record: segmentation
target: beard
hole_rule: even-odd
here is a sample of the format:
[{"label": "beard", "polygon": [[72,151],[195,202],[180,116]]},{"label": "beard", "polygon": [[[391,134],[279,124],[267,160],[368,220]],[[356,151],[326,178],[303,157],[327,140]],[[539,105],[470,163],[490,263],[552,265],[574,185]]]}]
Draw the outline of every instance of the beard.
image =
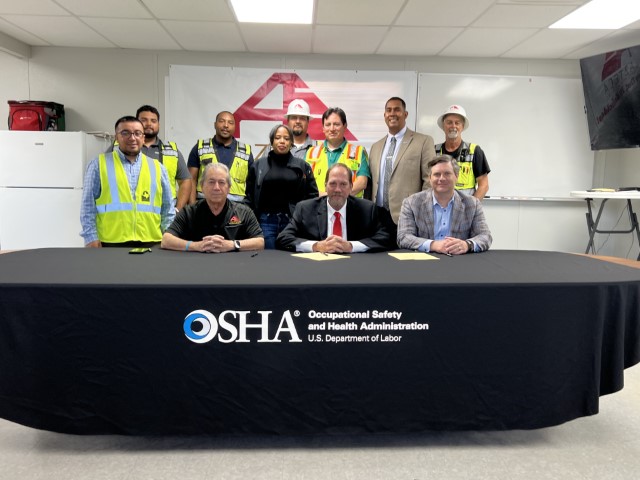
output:
[{"label": "beard", "polygon": [[452,139],[454,139],[458,137],[458,130],[452,129],[447,132],[447,138]]},{"label": "beard", "polygon": [[295,136],[299,136],[303,134],[304,130],[302,128],[298,127],[299,128],[293,128],[292,131],[294,135]]}]

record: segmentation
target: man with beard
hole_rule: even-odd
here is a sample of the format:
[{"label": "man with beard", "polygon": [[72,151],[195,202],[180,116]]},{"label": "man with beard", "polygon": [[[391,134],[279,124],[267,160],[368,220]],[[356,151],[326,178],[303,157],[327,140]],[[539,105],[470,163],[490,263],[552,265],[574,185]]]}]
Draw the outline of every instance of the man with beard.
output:
[{"label": "man with beard", "polygon": [[288,125],[294,134],[293,143],[290,153],[296,157],[306,159],[307,151],[315,145],[315,143],[308,134],[308,129],[311,116],[309,106],[304,100],[296,99],[289,104],[286,117]]},{"label": "man with beard", "polygon": [[237,141],[234,137],[236,126],[235,118],[230,111],[222,111],[216,116],[214,137],[207,139],[200,139],[190,152],[187,164],[192,177],[191,204],[195,203],[197,199],[205,198],[201,188],[203,173],[206,165],[210,163],[221,163],[228,167],[232,181],[228,195],[229,199],[240,202],[244,199],[246,192],[246,181],[248,173],[254,161],[250,146],[242,142]]},{"label": "man with beard", "polygon": [[117,144],[110,153],[103,153],[89,163],[84,179],[80,218],[82,229],[81,235],[84,239],[85,247],[105,247],[109,246],[132,247],[148,247],[161,241],[162,233],[171,223],[174,217],[174,211],[170,187],[166,169],[159,161],[148,157],[141,152],[144,136],[142,123],[136,117],[127,116],[119,118],[115,124],[115,133]]},{"label": "man with beard", "polygon": [[[183,208],[189,201],[192,187],[190,174],[185,161],[175,142],[164,142],[158,137],[160,126],[160,116],[159,112],[155,107],[148,105],[143,105],[136,111],[136,117],[142,123],[144,131],[144,142],[141,150],[147,157],[156,159],[165,166],[171,187],[173,201],[173,205],[177,211]],[[113,152],[113,146],[117,146],[117,141],[112,147],[107,150],[107,153]],[[176,192],[176,181],[179,189]]]},{"label": "man with beard", "polygon": [[[183,156],[174,142],[164,142],[158,137],[160,126],[160,115],[158,111],[155,107],[148,105],[143,105],[137,110],[136,115],[143,125],[145,137],[142,152],[149,157],[159,160],[166,168],[171,186],[174,205],[177,210],[181,210],[189,202],[192,186],[190,174]],[[176,193],[176,181],[178,185],[178,189]]]},{"label": "man with beard", "polygon": [[474,196],[480,200],[484,198],[489,188],[488,174],[491,170],[482,149],[476,144],[463,141],[461,135],[470,125],[464,108],[459,105],[452,105],[437,119],[437,124],[446,133],[446,139],[444,143],[435,146],[436,155],[450,155],[455,159],[460,167],[460,171],[455,188],[459,191]]},{"label": "man with beard", "polygon": [[327,171],[325,187],[327,195],[299,202],[296,207],[290,222],[277,238],[276,247],[283,250],[302,252],[348,253],[373,252],[395,248],[395,243],[388,230],[379,219],[378,208],[373,202],[350,195],[353,187],[352,170],[344,163],[336,163]]}]

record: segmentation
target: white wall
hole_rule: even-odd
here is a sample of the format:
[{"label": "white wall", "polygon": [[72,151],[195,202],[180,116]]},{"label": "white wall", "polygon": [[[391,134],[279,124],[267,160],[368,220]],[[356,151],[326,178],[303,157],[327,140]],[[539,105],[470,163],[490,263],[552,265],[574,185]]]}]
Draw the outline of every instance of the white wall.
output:
[{"label": "white wall", "polygon": [[[46,47],[31,47],[31,58],[20,59],[0,51],[0,118],[8,118],[7,100],[50,100],[65,104],[68,130],[101,131],[113,132],[113,122],[121,115],[134,112],[143,103],[155,104],[165,115],[165,80],[171,64],[293,69],[402,70],[432,73],[550,76],[560,78],[580,78],[579,63],[572,60],[529,60],[417,57],[361,56],[225,54],[220,53],[145,51],[118,49],[93,49]],[[575,204],[559,207],[557,202],[499,204],[486,202],[487,213],[493,218],[495,232],[506,232],[496,238],[496,248],[532,248],[583,251],[586,244],[586,226],[579,226],[585,219],[567,222],[567,212],[576,210]],[[606,182],[610,185],[640,185],[640,152],[633,151],[614,151],[596,155],[595,183]],[[627,236],[621,236],[606,243],[599,254],[626,256],[629,248]],[[523,231],[522,221],[527,224],[527,240],[513,233]],[[619,212],[615,211],[605,219],[615,221]],[[634,245],[629,256],[635,258],[638,247]],[[0,124],[0,129],[7,129],[6,119]],[[536,178],[531,181],[543,182],[545,178]],[[561,236],[563,240],[555,241],[554,235]],[[537,228],[544,218],[545,227]],[[553,155],[553,145],[548,150]]]}]

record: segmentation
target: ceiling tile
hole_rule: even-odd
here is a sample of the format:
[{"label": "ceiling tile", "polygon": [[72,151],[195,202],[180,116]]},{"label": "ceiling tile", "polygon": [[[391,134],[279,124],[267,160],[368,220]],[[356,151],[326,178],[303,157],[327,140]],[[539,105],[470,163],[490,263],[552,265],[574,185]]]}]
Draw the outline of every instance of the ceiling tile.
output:
[{"label": "ceiling tile", "polygon": [[152,18],[148,11],[139,3],[128,0],[102,0],[98,1],[76,0],[55,0],[62,6],[76,16],[98,17],[119,18]]},{"label": "ceiling tile", "polygon": [[401,27],[393,27],[386,36],[383,42],[376,53],[380,54],[399,55],[436,55],[450,42],[464,30],[461,28],[441,28]]},{"label": "ceiling tile", "polygon": [[513,29],[491,28],[467,28],[459,35],[446,47],[440,52],[439,56],[458,56],[481,57],[496,57],[501,55],[538,31],[537,29]]},{"label": "ceiling tile", "polygon": [[526,5],[503,5],[499,4],[491,7],[473,23],[473,27],[492,27],[515,28],[519,27],[528,28],[542,28],[547,27],[569,13],[575,8],[574,6]]},{"label": "ceiling tile", "polygon": [[394,25],[452,27],[465,26],[469,25],[477,19],[490,5],[494,3],[494,0],[456,0],[452,2],[445,2],[441,0],[408,0],[407,4]]},{"label": "ceiling tile", "polygon": [[226,0],[180,0],[177,4],[176,0],[141,0],[156,18],[170,20],[185,20],[200,21],[223,22],[235,22],[235,17]]},{"label": "ceiling tile", "polygon": [[0,0],[0,15],[8,14],[27,15],[59,15],[64,16],[70,14],[51,0]]},{"label": "ceiling tile", "polygon": [[135,19],[84,18],[84,21],[102,35],[121,48],[170,50],[175,49],[181,48],[160,25],[155,20]]},{"label": "ceiling tile", "polygon": [[313,29],[312,25],[276,25],[277,33],[274,32],[274,25],[264,24],[246,23],[248,24],[240,24],[240,30],[243,37],[250,52],[273,53],[311,53],[311,41]]},{"label": "ceiling tile", "polygon": [[506,52],[502,57],[509,58],[560,58],[574,51],[610,34],[612,30],[572,30],[550,29],[543,29],[531,37],[512,49]]},{"label": "ceiling tile", "polygon": [[356,1],[345,2],[344,0],[316,0],[317,4],[316,25],[375,25],[379,26],[388,25],[394,20],[406,0],[370,0],[366,2],[366,9],[362,2]]},{"label": "ceiling tile", "polygon": [[35,46],[46,46],[50,44],[42,39],[8,22],[0,17],[0,32],[4,33],[28,45]]},{"label": "ceiling tile", "polygon": [[33,32],[38,32],[38,36],[44,40],[55,46],[72,47],[106,48],[117,46],[101,36],[81,21],[74,17],[44,16],[4,15],[3,18],[25,30]]},{"label": "ceiling tile", "polygon": [[222,52],[226,51],[237,52],[242,52],[247,50],[241,36],[238,28],[235,23],[196,22],[190,21],[160,21],[185,50]]},{"label": "ceiling tile", "polygon": [[371,54],[375,53],[376,49],[383,39],[389,27],[359,26],[316,26],[313,42],[313,53],[340,54]]},{"label": "ceiling tile", "polygon": [[564,57],[562,58],[571,59],[577,59],[626,48],[633,46],[640,45],[640,31],[636,30],[620,30],[612,33],[606,37],[600,40],[596,43],[591,44],[572,52]]}]

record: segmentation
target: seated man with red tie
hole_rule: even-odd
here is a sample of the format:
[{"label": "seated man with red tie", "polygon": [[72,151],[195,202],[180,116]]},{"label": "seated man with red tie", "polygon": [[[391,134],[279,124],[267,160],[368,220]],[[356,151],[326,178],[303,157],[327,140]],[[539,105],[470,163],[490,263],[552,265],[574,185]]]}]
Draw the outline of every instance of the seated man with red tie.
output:
[{"label": "seated man with red tie", "polygon": [[299,202],[296,207],[290,222],[277,238],[276,247],[283,250],[302,252],[345,253],[374,252],[395,248],[395,241],[388,230],[380,221],[378,208],[373,202],[351,196],[353,172],[344,164],[337,163],[328,169],[325,184],[327,195]]}]

